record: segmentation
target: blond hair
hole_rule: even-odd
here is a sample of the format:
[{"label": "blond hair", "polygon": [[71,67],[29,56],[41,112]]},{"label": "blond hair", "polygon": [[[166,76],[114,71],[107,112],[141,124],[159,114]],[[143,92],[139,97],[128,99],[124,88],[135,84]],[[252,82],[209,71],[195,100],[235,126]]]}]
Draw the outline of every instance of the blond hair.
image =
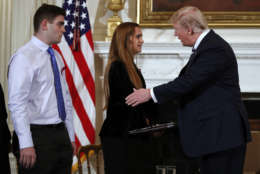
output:
[{"label": "blond hair", "polygon": [[170,19],[173,25],[174,24],[178,23],[185,28],[190,28],[192,29],[194,33],[202,32],[203,30],[208,29],[208,25],[207,21],[205,17],[202,13],[197,7],[190,6],[186,6],[181,8],[176,12],[174,13]]}]

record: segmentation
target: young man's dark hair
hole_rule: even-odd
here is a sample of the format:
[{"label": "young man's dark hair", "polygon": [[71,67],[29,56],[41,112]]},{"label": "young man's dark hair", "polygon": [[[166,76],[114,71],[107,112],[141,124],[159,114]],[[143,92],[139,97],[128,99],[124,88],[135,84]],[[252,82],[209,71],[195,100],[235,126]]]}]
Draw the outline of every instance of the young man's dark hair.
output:
[{"label": "young man's dark hair", "polygon": [[40,24],[44,19],[46,19],[50,22],[51,22],[55,19],[54,18],[60,15],[65,16],[65,10],[62,8],[56,6],[54,5],[44,4],[40,7],[39,7],[34,16],[34,32],[38,32]]}]

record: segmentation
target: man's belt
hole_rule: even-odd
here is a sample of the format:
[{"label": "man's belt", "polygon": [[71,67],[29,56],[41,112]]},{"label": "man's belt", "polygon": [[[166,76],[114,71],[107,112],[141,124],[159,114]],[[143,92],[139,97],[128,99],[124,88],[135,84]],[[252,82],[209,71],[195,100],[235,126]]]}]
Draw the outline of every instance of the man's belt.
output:
[{"label": "man's belt", "polygon": [[61,123],[55,124],[48,124],[44,125],[38,124],[30,124],[30,128],[35,129],[50,128],[54,128],[58,129],[61,128],[65,128],[65,125],[62,121]]}]

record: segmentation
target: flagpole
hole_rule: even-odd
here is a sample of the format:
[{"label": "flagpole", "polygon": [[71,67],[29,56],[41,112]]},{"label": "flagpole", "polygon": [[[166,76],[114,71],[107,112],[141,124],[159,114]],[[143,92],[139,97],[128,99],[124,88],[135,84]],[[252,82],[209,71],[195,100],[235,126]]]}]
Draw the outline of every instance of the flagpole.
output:
[{"label": "flagpole", "polygon": [[80,30],[79,26],[80,22],[79,19],[80,21],[79,13],[80,15],[80,0],[75,0],[75,15],[74,13],[75,17],[75,26],[73,34],[74,35],[73,40],[73,51],[79,51],[80,47]]}]

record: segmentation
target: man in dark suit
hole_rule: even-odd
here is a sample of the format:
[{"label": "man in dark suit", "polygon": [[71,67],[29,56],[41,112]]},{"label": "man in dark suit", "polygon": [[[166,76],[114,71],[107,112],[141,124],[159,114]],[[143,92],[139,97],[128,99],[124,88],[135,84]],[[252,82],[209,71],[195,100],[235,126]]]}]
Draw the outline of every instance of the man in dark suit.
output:
[{"label": "man in dark suit", "polygon": [[169,83],[160,85],[151,89],[140,89],[129,95],[126,99],[127,104],[134,106],[147,101],[151,98],[160,104],[170,100],[177,100],[179,103],[179,125],[181,141],[184,152],[191,157],[198,157],[200,161],[200,168],[201,174],[242,174],[246,150],[246,143],[251,140],[251,137],[247,115],[241,99],[238,74],[238,67],[235,55],[230,45],[212,30],[208,29],[207,21],[199,9],[195,7],[184,7],[177,11],[171,19],[175,30],[175,34],[181,41],[183,45],[193,47],[193,52],[187,64],[182,70],[177,78]]},{"label": "man in dark suit", "polygon": [[10,174],[10,170],[9,157],[8,155],[10,147],[10,141],[11,137],[9,129],[6,121],[7,119],[7,112],[6,112],[4,96],[3,91],[1,84],[0,85],[0,155],[1,172],[5,173],[6,174]]}]

